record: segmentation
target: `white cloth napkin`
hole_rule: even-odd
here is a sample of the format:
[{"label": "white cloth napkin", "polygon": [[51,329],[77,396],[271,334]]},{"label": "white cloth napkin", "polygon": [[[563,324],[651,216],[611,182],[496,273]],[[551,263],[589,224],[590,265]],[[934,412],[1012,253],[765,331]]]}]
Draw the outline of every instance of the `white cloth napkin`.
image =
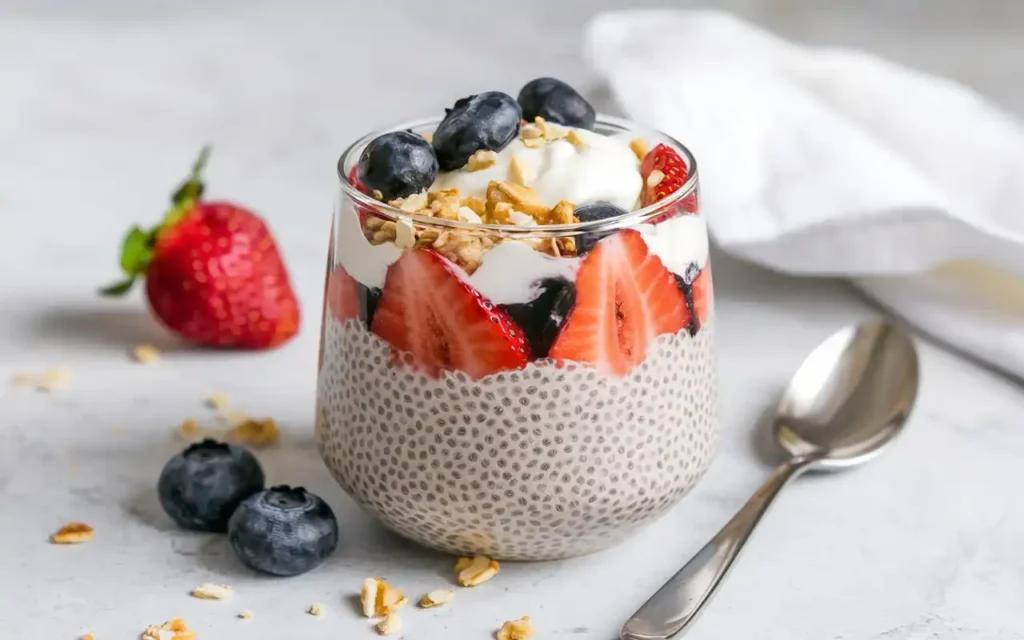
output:
[{"label": "white cloth napkin", "polygon": [[787,42],[727,14],[711,11],[628,11],[598,15],[587,28],[586,53],[593,66],[607,79],[615,96],[630,117],[663,130],[690,147],[698,159],[704,209],[713,241],[728,253],[778,271],[798,275],[846,276],[885,306],[931,335],[1010,373],[1024,377],[1024,285],[1018,278],[1024,277],[1024,128],[966,88],[944,79],[907,69],[861,52],[808,47]]}]

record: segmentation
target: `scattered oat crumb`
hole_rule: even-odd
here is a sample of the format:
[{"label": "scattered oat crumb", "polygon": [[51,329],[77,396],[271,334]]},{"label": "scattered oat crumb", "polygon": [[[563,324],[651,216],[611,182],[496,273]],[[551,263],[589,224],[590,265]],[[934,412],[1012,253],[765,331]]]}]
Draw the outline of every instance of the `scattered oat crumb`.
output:
[{"label": "scattered oat crumb", "polygon": [[638,137],[630,141],[629,146],[638,159],[642,161],[648,153],[648,145],[644,139]]},{"label": "scattered oat crumb", "polygon": [[80,636],[80,640],[95,640],[95,638],[94,634],[90,633],[85,633]]},{"label": "scattered oat crumb", "polygon": [[528,148],[538,148],[545,145],[548,142],[542,137],[535,138],[523,138],[523,144]]},{"label": "scattered oat crumb", "polygon": [[65,525],[52,535],[50,539],[52,543],[59,544],[74,544],[83,543],[92,540],[94,536],[94,529],[90,525],[80,522],[72,522]]},{"label": "scattered oat crumb", "polygon": [[73,377],[70,369],[66,367],[56,367],[48,369],[41,374],[24,373],[15,375],[12,379],[14,386],[20,388],[26,388],[31,387],[38,391],[45,392],[53,391],[67,387],[70,383]]},{"label": "scattered oat crumb", "polygon": [[402,619],[396,614],[389,614],[375,625],[377,632],[381,635],[393,635],[401,632],[402,628]]},{"label": "scattered oat crumb", "polygon": [[184,439],[193,439],[198,437],[201,435],[201,431],[196,420],[187,417],[178,428],[177,432],[179,436]]},{"label": "scattered oat crumb", "polygon": [[427,132],[423,132],[425,133],[420,134],[427,142],[431,142],[432,144],[433,137],[433,133]]},{"label": "scattered oat crumb", "polygon": [[221,585],[206,583],[192,590],[191,595],[196,598],[210,600],[224,600],[230,598],[232,594],[232,588],[227,585]]},{"label": "scattered oat crumb", "polygon": [[387,616],[391,614],[408,602],[402,590],[394,587],[380,578],[366,578],[363,583],[360,594],[360,600],[364,616],[371,618]]},{"label": "scattered oat crumb", "polygon": [[380,190],[376,189],[375,189],[371,191],[371,196],[375,199],[379,201],[383,201],[383,194]]},{"label": "scattered oat crumb", "polygon": [[461,558],[457,561],[455,569],[457,573],[457,581],[461,586],[470,587],[475,587],[493,578],[498,572],[500,567],[498,562],[482,555],[479,555],[472,558]]},{"label": "scattered oat crumb", "polygon": [[314,604],[307,609],[307,613],[313,616],[319,617],[324,615],[325,612],[324,605],[318,603]]},{"label": "scattered oat crumb", "polygon": [[530,622],[529,617],[525,616],[520,619],[515,621],[506,621],[496,635],[497,640],[527,640],[537,634],[536,631]]},{"label": "scattered oat crumb", "polygon": [[229,441],[252,446],[266,446],[277,442],[281,436],[274,420],[269,418],[264,420],[250,419],[242,422],[228,431],[226,437]]},{"label": "scattered oat crumb", "polygon": [[439,589],[430,592],[423,596],[419,603],[422,608],[430,608],[440,606],[449,602],[453,599],[454,595],[453,591],[449,589]]},{"label": "scattered oat crumb", "polygon": [[652,188],[658,185],[665,177],[665,175],[662,171],[655,169],[648,176],[646,180],[647,186]]},{"label": "scattered oat crumb", "polygon": [[240,619],[250,619],[253,617],[253,613],[251,611],[247,610],[239,613],[237,617]]},{"label": "scattered oat crumb", "polygon": [[138,345],[133,348],[132,355],[133,359],[139,363],[146,364],[158,362],[161,358],[161,352],[155,347],[151,345]]},{"label": "scattered oat crumb", "polygon": [[176,618],[167,621],[160,625],[150,624],[141,635],[141,640],[161,640],[168,637],[162,634],[167,633],[173,634],[169,640],[196,640],[197,636],[197,632],[188,628],[186,622],[180,618]]},{"label": "scattered oat crumb", "polygon": [[213,409],[218,410],[227,408],[229,401],[227,394],[218,392],[210,395],[205,402],[206,406]]},{"label": "scattered oat crumb", "polygon": [[497,152],[490,150],[480,149],[472,154],[469,158],[466,164],[466,171],[472,172],[488,168],[496,163],[497,159]]},{"label": "scattered oat crumb", "polygon": [[112,425],[110,428],[111,431],[118,432],[123,432],[124,428],[122,425]]}]

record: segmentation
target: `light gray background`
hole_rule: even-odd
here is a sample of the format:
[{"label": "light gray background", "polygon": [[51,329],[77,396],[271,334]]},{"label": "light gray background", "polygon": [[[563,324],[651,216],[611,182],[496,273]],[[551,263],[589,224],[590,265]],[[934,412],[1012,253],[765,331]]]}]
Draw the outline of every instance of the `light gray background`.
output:
[{"label": "light gray background", "polygon": [[[147,624],[183,615],[203,639],[304,637],[310,640],[374,637],[347,600],[368,575],[387,575],[414,595],[445,584],[452,561],[397,540],[361,515],[321,468],[311,437],[318,315],[335,158],[343,146],[366,129],[437,110],[464,94],[491,88],[511,91],[535,75],[560,75],[585,90],[603,109],[615,109],[578,57],[584,19],[600,9],[630,6],[626,0],[327,2],[268,0],[0,0],[0,377],[66,363],[77,373],[70,389],[47,396],[0,386],[0,637],[61,639],[91,629],[99,640],[135,637]],[[1024,520],[1018,490],[1024,483],[1021,389],[923,342],[921,397],[905,440],[871,466],[842,476],[801,480],[773,511],[719,597],[690,637],[816,640],[1024,638]],[[405,611],[408,640],[485,639],[505,620],[531,614],[545,638],[612,640],[620,622],[705,541],[764,478],[768,464],[758,452],[755,424],[807,350],[840,325],[875,313],[839,282],[790,280],[715,255],[724,435],[721,454],[701,485],[665,519],[613,552],[566,562],[504,567],[497,580],[474,591],[460,590],[454,606],[432,612]],[[107,304],[94,298],[95,287],[115,277],[116,244],[131,221],[154,221],[200,143],[216,143],[210,178],[213,194],[241,199],[263,212],[279,235],[307,315],[301,336],[281,351],[258,355],[199,353],[179,348],[144,317],[140,298]],[[187,415],[209,420],[200,401],[212,391],[227,392],[240,410],[280,420],[286,443],[261,455],[273,482],[302,483],[326,497],[338,511],[345,537],[341,551],[317,572],[290,580],[260,579],[240,570],[221,539],[177,533],[156,507],[153,484],[163,462],[179,447],[171,432]],[[719,4],[806,42],[860,46],[967,83],[1017,114],[1024,114],[1024,3],[942,0],[845,2],[738,0]],[[67,520],[87,520],[99,530],[96,541],[74,549],[49,546],[45,537]],[[196,602],[186,592],[206,581],[231,583],[238,593],[232,603]],[[160,366],[130,365],[124,352],[138,342],[153,342],[169,351]],[[323,620],[302,614],[315,601],[327,605]],[[250,622],[232,618],[244,608],[256,613]]]}]

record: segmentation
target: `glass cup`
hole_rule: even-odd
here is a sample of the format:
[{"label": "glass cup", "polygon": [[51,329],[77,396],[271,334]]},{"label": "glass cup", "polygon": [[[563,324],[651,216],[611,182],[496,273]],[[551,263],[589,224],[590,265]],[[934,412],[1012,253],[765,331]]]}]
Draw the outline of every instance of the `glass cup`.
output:
[{"label": "glass cup", "polygon": [[[667,136],[603,116],[595,128],[599,134],[642,137],[651,148],[658,142],[673,147],[688,165],[688,179],[678,190],[650,206],[605,220],[535,226],[475,223],[413,214],[365,195],[349,179],[364,146],[383,131],[367,135],[348,148],[338,162],[340,186],[331,233],[319,362],[316,433],[320,453],[336,480],[359,504],[396,532],[426,546],[451,553],[514,560],[556,559],[593,552],[617,543],[667,511],[703,476],[718,441],[713,299],[706,226],[699,213],[697,166],[689,150]],[[432,133],[438,120],[423,120],[388,129]],[[453,203],[434,193],[438,212]]]}]

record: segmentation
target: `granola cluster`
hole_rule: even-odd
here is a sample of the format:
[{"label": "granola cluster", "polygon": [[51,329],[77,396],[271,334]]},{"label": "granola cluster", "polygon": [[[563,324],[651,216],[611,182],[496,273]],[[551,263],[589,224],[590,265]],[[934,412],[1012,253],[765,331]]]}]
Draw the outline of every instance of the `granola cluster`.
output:
[{"label": "granola cluster", "polygon": [[[410,214],[454,222],[510,225],[524,227],[577,223],[574,203],[564,200],[551,207],[546,206],[535,191],[526,185],[537,176],[537,168],[515,157],[510,163],[506,180],[489,182],[485,198],[461,195],[457,189],[432,190],[389,201],[388,204]],[[479,267],[484,254],[503,239],[487,233],[463,229],[442,230],[405,220],[391,221],[366,212],[362,225],[365,236],[372,244],[395,243],[399,248],[425,247],[432,248],[470,273]],[[537,148],[555,140],[564,139],[580,149],[587,144],[573,129],[561,129],[538,116],[533,123],[526,123],[520,128],[520,138],[526,147]],[[576,254],[576,244],[573,238],[524,239],[537,250],[556,257]],[[494,165],[498,156],[493,150],[481,150],[470,156],[465,169],[471,172],[486,169]]]}]

